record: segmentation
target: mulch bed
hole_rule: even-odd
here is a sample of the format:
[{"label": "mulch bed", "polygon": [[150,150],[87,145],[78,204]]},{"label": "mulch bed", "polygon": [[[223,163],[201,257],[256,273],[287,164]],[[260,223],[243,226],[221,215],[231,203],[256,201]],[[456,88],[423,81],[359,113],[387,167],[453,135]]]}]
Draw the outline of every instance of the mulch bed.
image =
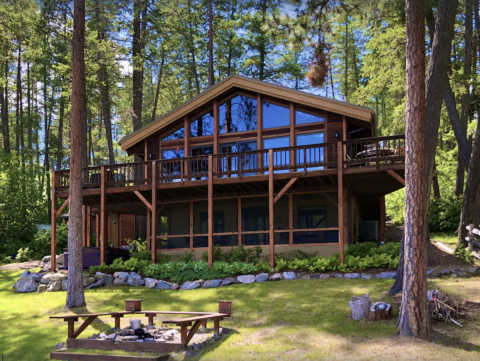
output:
[{"label": "mulch bed", "polygon": [[451,254],[445,252],[441,250],[433,244],[429,243],[427,247],[427,267],[468,267],[472,265],[457,257]]}]

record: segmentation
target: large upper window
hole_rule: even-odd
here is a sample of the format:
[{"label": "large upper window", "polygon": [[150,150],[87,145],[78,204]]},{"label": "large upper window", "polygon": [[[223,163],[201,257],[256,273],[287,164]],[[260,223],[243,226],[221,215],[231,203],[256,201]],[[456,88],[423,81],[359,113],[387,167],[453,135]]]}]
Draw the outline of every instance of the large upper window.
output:
[{"label": "large upper window", "polygon": [[306,124],[319,122],[323,122],[324,118],[319,116],[297,110],[295,113],[295,124],[297,125],[302,124]]},{"label": "large upper window", "polygon": [[[322,164],[324,161],[324,147],[309,147],[305,149],[300,148],[296,150],[296,160],[297,166],[309,166]],[[323,131],[318,133],[314,133],[302,134],[296,136],[296,146],[303,146],[314,145],[324,143],[324,135]],[[307,170],[314,170],[323,169],[323,167],[308,167]]]},{"label": "large upper window", "polygon": [[190,123],[190,134],[192,137],[209,136],[214,134],[214,121],[213,112],[209,112],[199,117]]},{"label": "large upper window", "polygon": [[185,138],[185,131],[184,127],[181,128],[169,134],[163,138],[162,137],[162,141],[174,140],[183,139]]},{"label": "large upper window", "polygon": [[[290,139],[287,135],[287,137],[283,137],[267,138],[263,140],[263,149],[272,149],[290,147]],[[290,163],[290,155],[289,151],[277,151],[276,156],[274,156],[274,166],[288,166]],[[264,166],[267,167],[269,166],[269,154],[264,154],[263,158]],[[290,172],[287,168],[286,170],[275,170],[274,173],[281,173]],[[269,172],[264,172],[267,174]]]},{"label": "large upper window", "polygon": [[176,148],[178,149],[174,149],[162,150],[162,159],[169,159],[182,158],[185,156],[184,152],[184,148]]},{"label": "large upper window", "polygon": [[263,108],[262,106],[263,114],[263,127],[264,129],[277,127],[288,126],[290,125],[290,110],[289,108],[277,105],[267,102],[263,102]]},{"label": "large upper window", "polygon": [[257,129],[257,104],[256,99],[241,95],[238,95],[227,101],[219,106],[219,134],[247,131]]}]

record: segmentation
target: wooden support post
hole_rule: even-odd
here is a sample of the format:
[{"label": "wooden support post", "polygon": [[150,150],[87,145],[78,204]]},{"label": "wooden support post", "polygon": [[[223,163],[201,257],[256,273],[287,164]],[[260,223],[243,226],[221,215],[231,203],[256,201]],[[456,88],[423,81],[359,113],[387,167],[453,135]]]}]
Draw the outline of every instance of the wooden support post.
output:
[{"label": "wooden support post", "polygon": [[188,327],[188,325],[181,325],[181,342],[186,348],[187,344]]},{"label": "wooden support post", "polygon": [[238,235],[238,246],[241,246],[242,242],[242,206],[241,197],[238,197],[237,210],[237,223]]},{"label": "wooden support post", "polygon": [[121,214],[117,213],[115,215],[116,222],[116,226],[117,230],[115,237],[115,244],[116,248],[120,248],[120,223],[119,221],[120,215]]},{"label": "wooden support post", "polygon": [[190,223],[189,227],[190,243],[190,249],[193,249],[194,231],[194,206],[193,201],[190,201]]},{"label": "wooden support post", "polygon": [[58,175],[54,170],[52,173],[52,183],[51,206],[51,270],[54,271],[56,270],[56,234],[57,208],[57,204],[56,189],[58,182]]},{"label": "wooden support post", "polygon": [[111,316],[115,319],[115,324],[114,328],[116,329],[120,329],[121,328],[120,323],[120,318],[124,316],[115,315]]},{"label": "wooden support post", "polygon": [[118,241],[119,249],[121,246],[121,240],[122,242],[121,231],[122,227],[121,222],[121,214],[118,214],[118,220],[117,218],[118,228],[117,232],[118,234]]},{"label": "wooden support post", "polygon": [[[144,162],[146,162],[148,161],[148,138],[145,138],[144,143]],[[144,179],[147,179],[148,177],[148,167],[146,163],[145,163],[144,168]],[[147,183],[149,182],[145,181],[145,185],[149,184]]]},{"label": "wooden support post", "polygon": [[[262,136],[263,126],[263,110],[262,97],[260,93],[257,93],[257,150],[262,150],[263,148],[263,140]],[[258,168],[261,169],[263,160],[261,155],[259,156],[258,157]],[[257,172],[258,175],[262,174],[262,172]]]},{"label": "wooden support post", "polygon": [[156,167],[156,163],[154,160],[152,163],[152,199],[151,203],[152,209],[151,234],[152,242],[151,240],[152,262],[154,264],[156,264],[157,254],[156,256],[157,233],[157,189],[156,185],[157,181],[156,178],[157,174]]},{"label": "wooden support post", "polygon": [[380,199],[380,240],[381,242],[385,242],[385,233],[386,219],[385,200],[385,196],[381,196]]},{"label": "wooden support post", "polygon": [[[346,121],[346,117],[347,116],[343,115],[342,120],[342,128],[343,132],[342,136],[342,140],[345,141],[347,140],[347,128],[348,126]],[[345,162],[347,153],[346,150],[346,142],[345,145],[343,147],[343,156],[342,158]],[[346,168],[346,164],[342,166],[345,168]],[[377,153],[378,155],[378,152]]]},{"label": "wooden support post", "polygon": [[273,270],[275,264],[274,243],[274,180],[273,175],[274,177],[273,168],[273,149],[269,149],[269,240],[270,262],[270,266]]},{"label": "wooden support post", "polygon": [[293,244],[293,196],[292,194],[288,194],[289,206],[289,245],[292,246]]},{"label": "wooden support post", "polygon": [[100,227],[100,214],[96,213],[98,214],[95,214],[96,224],[95,236],[96,240],[96,247],[99,247],[100,245],[100,236],[101,232]]},{"label": "wooden support post", "polygon": [[91,207],[87,205],[86,210],[87,229],[86,232],[86,247],[91,247]]},{"label": "wooden support post", "polygon": [[[216,97],[213,101],[213,106],[214,126],[213,143],[214,145],[213,150],[213,154],[218,154],[219,152],[219,144],[218,140],[219,130],[219,107],[218,100]],[[213,164],[213,172],[217,173],[219,170],[220,164],[218,163],[219,159],[215,157],[215,164]],[[209,159],[209,166],[212,161],[212,159]]]},{"label": "wooden support post", "polygon": [[[290,101],[290,147],[294,147],[296,142],[295,141],[295,114],[294,103]],[[290,151],[290,168],[291,166],[290,172],[294,172],[297,170],[294,168],[295,162],[295,151],[291,150]]]},{"label": "wooden support post", "polygon": [[277,195],[274,199],[274,203],[276,203],[291,186],[299,178],[292,178],[282,189]]},{"label": "wooden support post", "polygon": [[69,319],[67,319],[68,334],[68,338],[71,339],[75,338],[74,323],[74,322],[78,320],[79,319],[73,318]]},{"label": "wooden support post", "polygon": [[213,180],[212,155],[209,155],[208,158],[208,262],[210,268],[213,264]]},{"label": "wooden support post", "polygon": [[84,205],[82,205],[82,247],[86,247],[86,206]]},{"label": "wooden support post", "polygon": [[219,332],[219,327],[220,329],[219,325],[220,321],[217,317],[215,320],[214,318],[214,334],[217,334],[218,336]]},{"label": "wooden support post", "polygon": [[57,211],[56,215],[57,219],[61,214],[65,208],[69,203],[70,198],[68,197],[65,201],[60,207]]},{"label": "wooden support post", "polygon": [[107,220],[106,209],[106,194],[105,190],[106,186],[106,170],[104,166],[102,166],[101,169],[101,216],[100,225],[101,229],[100,246],[100,263],[105,262],[106,248],[107,242],[107,233],[106,224]]},{"label": "wooden support post", "polygon": [[342,226],[343,230],[343,246],[348,245],[348,189],[344,187],[343,190],[342,194],[343,200],[342,198],[343,212],[343,216],[342,218],[343,222]]},{"label": "wooden support post", "polygon": [[338,156],[337,160],[338,186],[338,216],[339,238],[339,258],[341,263],[343,263],[344,257],[344,246],[343,242],[344,238],[343,217],[344,219],[343,204],[343,146],[341,141],[337,142],[337,146]]},{"label": "wooden support post", "polygon": [[387,174],[388,173],[398,181],[404,186],[405,186],[405,179],[403,178],[397,173],[393,170],[387,170]]},{"label": "wooden support post", "polygon": [[151,250],[151,236],[150,232],[151,230],[151,212],[149,208],[147,208],[146,213],[146,234],[147,250]]},{"label": "wooden support post", "polygon": [[154,316],[156,315],[152,314],[148,314],[148,325],[153,325],[154,323]]}]

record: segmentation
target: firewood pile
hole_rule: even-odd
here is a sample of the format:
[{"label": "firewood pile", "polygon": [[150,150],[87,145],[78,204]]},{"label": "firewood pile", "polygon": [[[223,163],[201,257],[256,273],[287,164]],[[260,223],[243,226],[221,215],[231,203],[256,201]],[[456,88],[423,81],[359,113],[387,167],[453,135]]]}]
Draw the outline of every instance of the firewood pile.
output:
[{"label": "firewood pile", "polygon": [[463,328],[462,324],[466,322],[474,319],[472,311],[471,313],[467,306],[467,302],[463,300],[461,301],[454,298],[448,295],[437,291],[437,294],[434,293],[432,299],[429,303],[429,311],[432,319],[439,321],[447,323],[452,323]]},{"label": "firewood pile", "polygon": [[[454,298],[437,290],[427,292],[428,304],[428,308],[431,318],[438,321],[445,322],[446,324],[450,323],[462,327],[465,322],[470,321],[474,319],[474,313],[469,310],[467,301]],[[401,307],[402,299],[402,294],[397,294],[394,298],[399,308]]]}]

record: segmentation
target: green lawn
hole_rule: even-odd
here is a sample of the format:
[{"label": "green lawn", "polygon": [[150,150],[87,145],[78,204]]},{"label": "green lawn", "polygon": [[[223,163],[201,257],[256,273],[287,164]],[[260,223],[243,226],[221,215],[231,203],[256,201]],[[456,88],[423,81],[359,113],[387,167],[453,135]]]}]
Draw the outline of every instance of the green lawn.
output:
[{"label": "green lawn", "polygon": [[[124,309],[123,300],[129,298],[142,298],[144,310],[155,310],[214,311],[218,309],[216,300],[233,300],[233,318],[222,325],[231,329],[232,333],[211,349],[202,352],[193,360],[290,360],[295,359],[324,360],[429,360],[433,359],[452,360],[479,360],[479,351],[467,351],[454,342],[454,347],[443,346],[432,342],[398,337],[396,329],[396,318],[385,322],[370,323],[366,321],[358,322],[350,319],[348,303],[352,295],[359,295],[368,292],[374,301],[381,300],[392,301],[385,293],[392,282],[388,280],[363,280],[330,279],[286,281],[247,285],[236,285],[224,288],[177,292],[153,290],[136,287],[108,288],[86,291],[87,309],[80,312],[109,312]],[[0,349],[4,361],[37,361],[49,359],[49,353],[57,342],[64,341],[66,337],[66,325],[63,321],[47,319],[49,315],[64,314],[65,293],[16,294],[11,287],[21,272],[0,271],[0,317],[2,324],[0,331]],[[462,329],[451,326],[436,326],[450,341],[453,336],[466,343],[480,345],[479,323],[475,322]],[[478,278],[457,281],[459,295],[465,297],[472,291],[475,300],[480,301],[480,293],[474,286]],[[83,336],[108,329],[112,319],[103,318],[86,329]],[[456,290],[454,281],[435,280],[435,286]]]}]

